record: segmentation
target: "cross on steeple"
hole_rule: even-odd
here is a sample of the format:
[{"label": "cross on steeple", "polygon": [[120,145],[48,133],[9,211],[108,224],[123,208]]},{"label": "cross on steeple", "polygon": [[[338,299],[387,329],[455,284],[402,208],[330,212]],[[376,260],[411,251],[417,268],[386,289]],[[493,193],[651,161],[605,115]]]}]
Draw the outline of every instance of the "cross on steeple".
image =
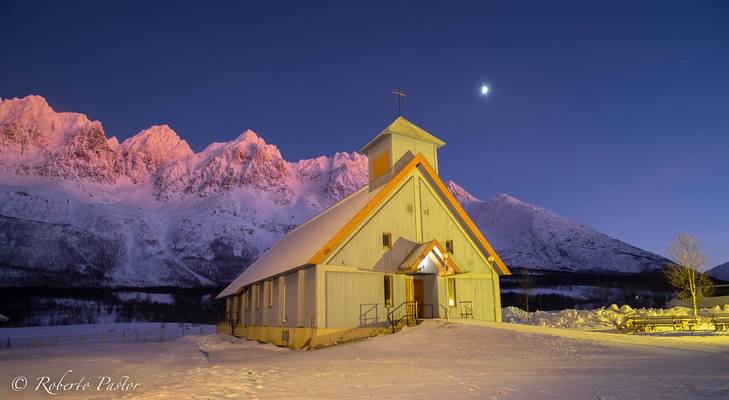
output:
[{"label": "cross on steeple", "polygon": [[407,94],[398,86],[397,88],[392,91],[392,94],[396,96],[397,100],[398,109],[398,113],[401,117],[402,116],[401,105],[401,101],[403,97],[407,97]]}]

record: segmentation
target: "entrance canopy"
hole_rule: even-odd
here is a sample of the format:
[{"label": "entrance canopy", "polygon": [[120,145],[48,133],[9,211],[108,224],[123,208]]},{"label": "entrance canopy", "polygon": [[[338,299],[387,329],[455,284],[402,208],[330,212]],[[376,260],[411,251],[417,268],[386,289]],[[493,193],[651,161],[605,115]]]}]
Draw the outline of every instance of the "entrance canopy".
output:
[{"label": "entrance canopy", "polygon": [[419,244],[405,259],[399,267],[400,271],[407,274],[425,273],[426,274],[437,274],[440,276],[452,275],[460,272],[460,270],[441,245],[435,240]]}]

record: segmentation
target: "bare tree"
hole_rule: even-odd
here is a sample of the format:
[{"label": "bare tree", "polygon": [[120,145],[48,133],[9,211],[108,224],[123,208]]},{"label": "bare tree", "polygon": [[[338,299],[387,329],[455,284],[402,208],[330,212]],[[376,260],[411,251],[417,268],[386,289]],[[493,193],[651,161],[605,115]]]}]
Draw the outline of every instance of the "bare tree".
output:
[{"label": "bare tree", "polygon": [[698,313],[697,296],[707,296],[711,294],[713,282],[704,274],[697,270],[705,264],[705,256],[702,248],[698,240],[688,235],[682,234],[675,238],[669,246],[668,252],[670,257],[674,263],[667,266],[666,271],[666,276],[670,284],[676,289],[678,298],[685,299],[691,299],[694,318],[698,317]]}]

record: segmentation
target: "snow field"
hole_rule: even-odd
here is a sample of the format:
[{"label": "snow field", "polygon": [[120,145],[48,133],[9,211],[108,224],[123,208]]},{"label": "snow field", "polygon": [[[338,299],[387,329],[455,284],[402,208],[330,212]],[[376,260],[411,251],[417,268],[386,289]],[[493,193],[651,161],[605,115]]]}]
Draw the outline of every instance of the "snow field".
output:
[{"label": "snow field", "polygon": [[49,397],[32,391],[10,392],[8,383],[16,376],[25,375],[32,379],[44,375],[57,376],[72,368],[75,378],[102,374],[117,377],[125,374],[140,385],[136,392],[115,394],[86,392],[79,396],[66,392],[58,398],[230,399],[472,399],[506,400],[527,399],[726,399],[729,395],[729,339],[699,337],[681,338],[647,337],[503,323],[487,323],[469,320],[462,323],[430,321],[398,333],[312,351],[295,351],[221,335],[190,336],[172,342],[137,344],[98,344],[0,350],[0,398],[28,399]]}]

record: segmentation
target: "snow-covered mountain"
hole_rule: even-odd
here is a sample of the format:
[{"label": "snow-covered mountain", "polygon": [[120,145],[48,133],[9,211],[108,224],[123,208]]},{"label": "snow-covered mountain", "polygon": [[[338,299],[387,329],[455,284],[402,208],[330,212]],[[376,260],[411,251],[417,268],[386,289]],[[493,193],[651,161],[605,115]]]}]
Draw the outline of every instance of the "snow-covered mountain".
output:
[{"label": "snow-covered mountain", "polygon": [[722,264],[715,267],[708,271],[708,275],[713,278],[721,280],[729,283],[729,262],[727,262]]},{"label": "snow-covered mountain", "polygon": [[[41,96],[0,100],[0,285],[151,286],[188,286],[225,284],[292,228],[366,184],[367,180],[367,157],[357,153],[342,153],[294,162],[286,161],[276,147],[249,130],[229,142],[212,144],[197,154],[169,125],[155,125],[119,143],[115,136],[108,138],[101,123],[80,114],[55,112]],[[449,187],[500,252],[509,266],[580,270],[642,271],[662,266],[662,259],[549,212],[504,195],[484,203],[450,181]]]},{"label": "snow-covered mountain", "polygon": [[668,260],[660,256],[640,249],[601,233],[583,224],[562,217],[553,212],[522,201],[506,194],[501,194],[486,202],[478,200],[453,182],[447,182],[450,189],[508,266],[518,268],[576,271],[639,273],[659,270],[667,266]]},{"label": "snow-covered mountain", "polygon": [[0,101],[0,280],[4,285],[157,286],[220,285],[230,280],[289,230],[367,183],[367,161],[365,156],[355,153],[338,153],[333,156],[290,162],[283,159],[278,149],[249,130],[230,142],[212,144],[197,154],[167,125],[153,126],[120,143],[113,137],[107,139],[101,124],[80,114],[54,112],[41,96]]}]

